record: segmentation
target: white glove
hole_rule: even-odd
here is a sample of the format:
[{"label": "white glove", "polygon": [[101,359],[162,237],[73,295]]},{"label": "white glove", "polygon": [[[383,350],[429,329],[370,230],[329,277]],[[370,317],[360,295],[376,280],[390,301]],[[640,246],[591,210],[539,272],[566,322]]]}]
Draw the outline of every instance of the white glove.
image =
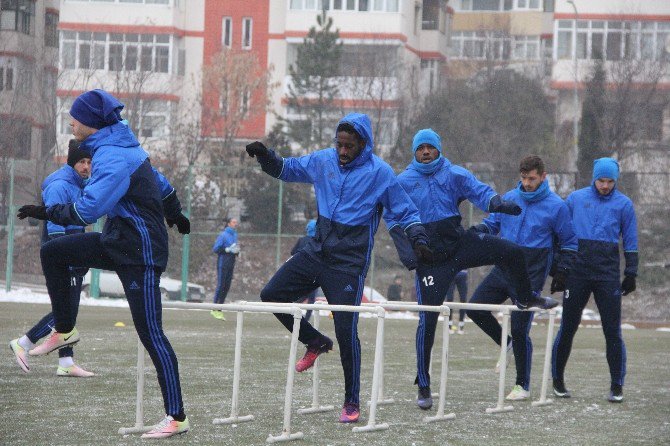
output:
[{"label": "white glove", "polygon": [[226,253],[238,254],[240,251],[240,249],[236,242],[234,243],[224,249]]}]

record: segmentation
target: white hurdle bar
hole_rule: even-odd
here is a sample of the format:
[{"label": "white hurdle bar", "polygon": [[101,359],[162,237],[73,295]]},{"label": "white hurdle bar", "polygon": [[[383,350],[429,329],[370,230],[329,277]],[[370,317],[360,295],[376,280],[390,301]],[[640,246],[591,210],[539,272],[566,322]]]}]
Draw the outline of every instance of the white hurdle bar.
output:
[{"label": "white hurdle bar", "polygon": [[[333,305],[327,304],[317,304],[273,303],[273,305],[282,306],[289,306],[302,309],[312,309],[314,314],[319,310],[367,313],[376,315],[377,319],[377,326],[375,352],[373,371],[372,394],[370,408],[370,412],[367,425],[361,426],[353,427],[352,432],[368,432],[389,429],[388,423],[377,424],[376,419],[376,415],[379,387],[379,380],[381,375],[383,359],[383,350],[384,324],[386,312],[382,307],[376,305],[372,307],[364,306]],[[244,302],[244,305],[252,307],[264,304],[257,302]],[[318,384],[313,383],[313,388],[318,389]],[[304,413],[312,413],[310,412],[301,412]]]},{"label": "white hurdle bar", "polygon": [[[300,439],[304,437],[302,432],[291,433],[290,429],[292,396],[294,376],[294,364],[296,359],[299,327],[302,311],[291,305],[280,307],[276,305],[267,305],[251,307],[243,305],[229,304],[213,304],[178,302],[163,303],[163,308],[195,310],[216,310],[238,312],[238,326],[236,332],[234,382],[234,394],[231,412],[231,417],[237,416],[237,403],[235,395],[239,385],[239,373],[241,358],[241,339],[242,319],[241,315],[245,312],[272,313],[283,313],[293,315],[294,320],[288,364],[287,380],[285,397],[283,426],[282,433],[277,436],[268,435],[266,442],[270,443]],[[144,367],[144,347],[138,339],[137,386],[136,421],[135,426],[131,428],[120,428],[118,432],[123,435],[131,433],[140,433],[149,431],[154,426],[145,426],[143,420]],[[240,421],[251,421],[254,416],[238,417]]]},{"label": "white hurdle bar", "polygon": [[549,370],[551,365],[551,357],[547,352],[552,352],[553,332],[556,315],[556,309],[549,310],[549,318],[547,332],[547,338],[545,348],[545,354],[541,390],[540,399],[531,403],[533,407],[548,405],[553,403],[553,400],[546,398],[548,382],[549,382],[550,376]]}]

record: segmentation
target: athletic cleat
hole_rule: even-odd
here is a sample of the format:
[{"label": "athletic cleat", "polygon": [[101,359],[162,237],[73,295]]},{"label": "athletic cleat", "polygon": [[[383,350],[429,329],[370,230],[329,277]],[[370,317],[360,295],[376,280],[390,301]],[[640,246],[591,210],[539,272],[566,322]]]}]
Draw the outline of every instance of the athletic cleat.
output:
[{"label": "athletic cleat", "polygon": [[[510,340],[507,346],[506,355],[506,366],[509,366],[513,357],[513,348],[512,341]],[[495,367],[495,371],[496,373],[500,373],[501,369],[501,363],[499,359]]]},{"label": "athletic cleat", "polygon": [[506,400],[515,401],[527,400],[530,396],[530,391],[523,389],[521,385],[515,385],[510,393],[506,396]]},{"label": "athletic cleat", "polygon": [[558,301],[551,297],[547,297],[538,295],[534,295],[528,302],[524,303],[517,301],[515,302],[518,308],[523,310],[533,308],[537,308],[546,310],[554,308],[558,305]]},{"label": "athletic cleat", "polygon": [[91,372],[87,371],[75,364],[71,365],[73,366],[65,367],[59,366],[57,369],[56,375],[62,377],[78,377],[83,378],[95,376],[95,374]]},{"label": "athletic cleat", "polygon": [[419,387],[418,391],[417,404],[420,409],[424,410],[428,410],[432,407],[433,403],[432,395],[431,390],[429,386],[425,387]]},{"label": "athletic cleat", "polygon": [[333,349],[333,341],[324,335],[315,342],[307,346],[307,350],[304,356],[296,363],[295,368],[296,372],[302,372],[311,368],[318,357],[318,356]]},{"label": "athletic cleat", "polygon": [[355,403],[345,403],[343,406],[340,418],[340,423],[353,423],[358,422],[360,414],[359,405]]},{"label": "athletic cleat", "polygon": [[10,341],[9,346],[12,351],[19,366],[25,373],[30,373],[30,368],[28,364],[28,353],[18,342],[18,338]]},{"label": "athletic cleat", "polygon": [[458,329],[454,326],[450,326],[449,331],[450,329],[450,334],[456,334],[457,330]]},{"label": "athletic cleat", "polygon": [[224,315],[222,311],[218,310],[211,310],[210,313],[213,317],[219,320],[225,321],[226,320]]},{"label": "athletic cleat", "polygon": [[553,392],[556,397],[561,398],[568,398],[572,397],[570,392],[565,386],[564,382],[554,378],[553,383]]},{"label": "athletic cleat", "polygon": [[73,328],[70,332],[64,333],[52,332],[47,339],[43,343],[29,351],[29,355],[34,356],[38,356],[47,354],[62,347],[75,344],[81,340],[77,329]]},{"label": "athletic cleat", "polygon": [[164,419],[150,430],[142,435],[141,438],[153,439],[166,438],[176,435],[187,433],[190,427],[188,418],[181,422],[175,420],[172,416],[167,415]]},{"label": "athletic cleat", "polygon": [[612,389],[611,389],[608,397],[608,401],[614,403],[619,403],[623,402],[623,391],[622,386],[612,386]]}]

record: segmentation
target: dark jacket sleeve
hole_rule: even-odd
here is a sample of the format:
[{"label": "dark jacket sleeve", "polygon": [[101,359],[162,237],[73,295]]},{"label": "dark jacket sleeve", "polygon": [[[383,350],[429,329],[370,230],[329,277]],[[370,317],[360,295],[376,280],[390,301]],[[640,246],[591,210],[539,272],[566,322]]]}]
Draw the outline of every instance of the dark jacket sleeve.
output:
[{"label": "dark jacket sleeve", "polygon": [[412,244],[409,238],[399,225],[395,225],[389,231],[397,250],[400,259],[404,266],[409,270],[415,270],[418,264],[417,258],[413,250]]},{"label": "dark jacket sleeve", "polygon": [[284,163],[283,158],[277,155],[272,149],[268,149],[268,154],[265,156],[256,156],[256,158],[261,167],[262,170],[271,176],[277,178],[281,175],[283,169]]}]

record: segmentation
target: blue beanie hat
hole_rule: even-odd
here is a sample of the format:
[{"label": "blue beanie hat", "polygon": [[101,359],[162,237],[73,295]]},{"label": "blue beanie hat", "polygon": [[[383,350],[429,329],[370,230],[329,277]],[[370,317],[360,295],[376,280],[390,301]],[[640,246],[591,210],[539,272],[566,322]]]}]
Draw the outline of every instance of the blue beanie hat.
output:
[{"label": "blue beanie hat", "polygon": [[619,166],[617,161],[612,158],[602,158],[594,160],[593,175],[593,179],[594,181],[601,178],[608,178],[617,181],[619,176]]},{"label": "blue beanie hat", "polygon": [[429,144],[434,147],[438,150],[440,154],[442,153],[441,140],[440,136],[436,132],[431,129],[423,129],[418,131],[415,135],[413,139],[412,148],[414,154],[418,148],[422,144]]},{"label": "blue beanie hat", "polygon": [[85,125],[93,128],[98,129],[115,124],[121,120],[120,112],[124,108],[123,104],[110,94],[105,91],[98,89],[94,89],[83,93],[76,98],[71,107],[70,114],[73,118]]},{"label": "blue beanie hat", "polygon": [[309,236],[314,237],[316,234],[316,223],[317,223],[315,219],[310,219],[312,220],[309,220],[306,226],[306,234]]}]

